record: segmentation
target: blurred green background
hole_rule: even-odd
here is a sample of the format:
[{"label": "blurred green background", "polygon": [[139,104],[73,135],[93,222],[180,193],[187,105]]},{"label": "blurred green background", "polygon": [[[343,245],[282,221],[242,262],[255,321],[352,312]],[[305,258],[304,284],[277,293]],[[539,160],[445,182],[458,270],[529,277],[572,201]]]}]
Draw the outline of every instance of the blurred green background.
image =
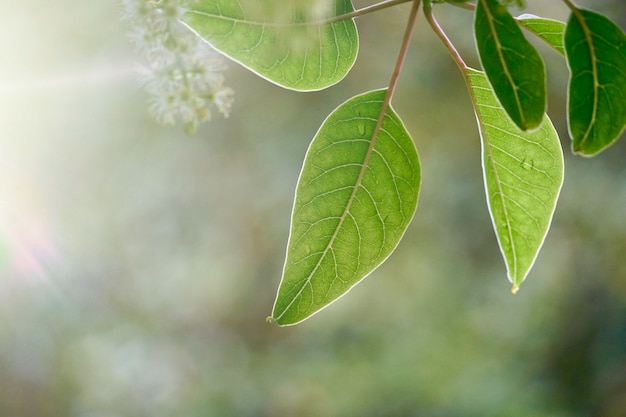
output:
[{"label": "blurred green background", "polygon": [[[0,36],[0,415],[9,417],[220,416],[435,416],[559,416],[626,417],[626,140],[593,159],[571,156],[564,116],[568,67],[557,54],[540,44],[549,67],[550,110],[566,151],[566,179],[552,227],[534,268],[518,294],[513,297],[487,213],[481,176],[479,139],[470,103],[459,72],[421,16],[393,104],[415,139],[423,163],[423,188],[416,217],[394,255],[350,294],[302,325],[285,329],[266,323],[280,279],[294,188],[305,150],[326,114],[351,96],[387,85],[409,8],[408,4],[358,19],[362,50],[353,71],[342,83],[326,91],[303,94],[283,91],[230,62],[226,77],[237,98],[228,120],[217,115],[194,136],[184,135],[182,127],[160,127],[148,117],[145,94],[133,69],[138,57],[128,42],[118,3],[26,0],[5,6]],[[475,63],[470,12],[443,5],[434,12],[469,62]],[[626,4],[623,0],[579,1],[605,13],[626,27]],[[565,20],[566,11],[562,3],[530,0],[527,11]]]}]

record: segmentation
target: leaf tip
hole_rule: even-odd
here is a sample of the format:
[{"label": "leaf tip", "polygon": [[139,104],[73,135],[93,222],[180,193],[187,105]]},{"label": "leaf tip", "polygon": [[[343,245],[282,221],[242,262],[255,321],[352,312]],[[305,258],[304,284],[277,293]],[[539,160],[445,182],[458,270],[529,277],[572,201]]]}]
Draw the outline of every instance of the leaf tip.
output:
[{"label": "leaf tip", "polygon": [[583,146],[583,144],[573,144],[572,147],[572,153],[575,155],[588,158],[594,157],[608,147],[608,145],[604,147],[598,149],[594,149],[587,147]]},{"label": "leaf tip", "polygon": [[511,291],[512,294],[516,294],[518,292],[519,288],[519,284],[514,284],[511,290]]},{"label": "leaf tip", "polygon": [[282,317],[283,316],[277,316],[271,315],[266,317],[265,321],[268,323],[276,325],[279,327],[283,327],[292,325],[297,323],[285,321]]}]

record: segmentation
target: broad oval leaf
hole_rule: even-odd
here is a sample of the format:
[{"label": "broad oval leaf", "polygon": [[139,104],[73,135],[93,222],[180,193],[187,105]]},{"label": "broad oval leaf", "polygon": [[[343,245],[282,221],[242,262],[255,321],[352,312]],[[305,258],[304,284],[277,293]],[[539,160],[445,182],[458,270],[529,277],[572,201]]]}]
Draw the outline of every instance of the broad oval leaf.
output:
[{"label": "broad oval leaf", "polygon": [[400,241],[416,210],[421,177],[419,158],[413,142],[405,127],[392,108],[388,107],[380,126],[377,125],[383,105],[386,90],[375,90],[352,98],[333,111],[320,127],[307,152],[296,190],[289,240],[283,274],[271,319],[280,325],[296,324],[322,309],[343,295],[380,265],[392,252]]},{"label": "broad oval leaf", "polygon": [[507,267],[508,277],[513,285],[512,291],[516,292],[532,267],[549,229],[563,180],[563,156],[557,132],[546,114],[538,129],[531,131],[522,131],[510,121],[494,94],[484,74],[479,71],[468,69],[468,75],[470,80],[482,142],[482,163],[488,207],[499,245]]},{"label": "broad oval leaf", "polygon": [[592,156],[607,148],[619,138],[626,125],[626,35],[616,24],[606,17],[591,11],[573,8],[565,32],[565,41],[566,55],[571,74],[569,85],[568,112],[568,121],[573,151],[586,156]]},{"label": "broad oval leaf", "polygon": [[352,18],[330,23],[317,23],[334,16],[339,16],[353,11],[351,0],[331,0],[332,10],[319,10],[315,7],[318,2],[303,1],[278,3],[255,0],[204,0],[194,3],[184,15],[181,20],[216,49],[262,77],[285,88],[300,91],[313,91],[328,87],[342,80],[353,66],[358,52],[358,36],[356,26]]},{"label": "broad oval leaf", "polygon": [[552,47],[563,56],[565,55],[564,43],[563,39],[566,25],[565,23],[557,20],[545,18],[528,14],[520,16],[516,19],[521,25],[533,33]]},{"label": "broad oval leaf", "polygon": [[496,95],[506,112],[517,126],[523,130],[534,129],[542,122],[546,107],[546,75],[544,63],[540,55],[525,37],[514,19],[505,7],[497,0],[479,0],[475,12],[474,29],[477,47],[483,68]]}]

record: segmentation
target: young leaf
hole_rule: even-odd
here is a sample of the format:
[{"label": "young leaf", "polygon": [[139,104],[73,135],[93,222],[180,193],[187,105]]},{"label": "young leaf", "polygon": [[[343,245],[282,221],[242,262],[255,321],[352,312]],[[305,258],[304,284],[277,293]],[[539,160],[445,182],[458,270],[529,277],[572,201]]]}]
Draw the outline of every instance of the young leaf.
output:
[{"label": "young leaf", "polygon": [[352,98],[333,111],[324,122],[314,138],[307,153],[297,186],[285,265],[271,319],[280,325],[296,324],[322,309],[343,295],[380,265],[397,246],[416,210],[420,183],[420,163],[413,141],[396,113],[389,106],[381,126],[377,126],[386,90],[375,90]]},{"label": "young leaf", "polygon": [[355,62],[358,50],[358,36],[356,26],[352,18],[330,23],[314,23],[329,17],[337,16],[353,11],[351,0],[331,0],[332,8],[330,16],[318,13],[313,5],[306,1],[294,2],[267,2],[255,0],[205,0],[194,4],[183,16],[182,21],[220,52],[264,78],[285,88],[301,91],[319,90],[331,86],[344,78]]},{"label": "young leaf", "polygon": [[619,138],[626,125],[626,35],[618,26],[606,17],[591,11],[572,7],[572,12],[568,21],[564,39],[567,59],[571,74],[569,85],[568,112],[569,131],[573,141],[573,151],[588,156],[595,155],[609,146]]},{"label": "young leaf", "polygon": [[563,180],[563,157],[558,135],[546,114],[538,129],[531,131],[522,131],[510,121],[494,94],[484,74],[479,71],[467,69],[469,77],[482,141],[482,161],[487,201],[496,236],[507,267],[508,277],[512,284],[515,293],[530,270],[542,245],[549,228]]},{"label": "young leaf", "polygon": [[527,14],[525,14],[516,19],[521,25],[533,33],[552,47],[563,56],[565,55],[565,51],[563,43],[563,38],[565,30],[565,23],[560,21],[536,16]]},{"label": "young leaf", "polygon": [[478,51],[483,68],[495,93],[503,107],[516,125],[523,130],[534,129],[542,122],[546,107],[546,75],[544,63],[540,55],[524,36],[515,20],[504,6],[497,0],[479,0],[475,12],[474,29]]}]

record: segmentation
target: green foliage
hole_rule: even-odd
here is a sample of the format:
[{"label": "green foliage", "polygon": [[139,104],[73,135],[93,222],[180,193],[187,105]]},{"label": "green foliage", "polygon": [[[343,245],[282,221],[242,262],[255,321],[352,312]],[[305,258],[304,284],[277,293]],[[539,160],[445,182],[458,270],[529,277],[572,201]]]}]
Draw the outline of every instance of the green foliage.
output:
[{"label": "green foliage", "polygon": [[532,131],[521,131],[507,116],[506,112],[500,105],[483,73],[469,68],[468,74],[475,103],[482,143],[482,162],[488,205],[498,242],[507,266],[509,280],[513,283],[513,291],[515,293],[530,270],[535,260],[549,228],[563,180],[563,157],[558,135],[546,114],[539,127]]},{"label": "green foliage", "polygon": [[396,247],[414,215],[420,186],[420,165],[414,143],[399,118],[391,108],[385,109],[385,89],[356,96],[338,107],[325,121],[313,140],[307,153],[297,187],[284,273],[272,317],[279,324],[293,324],[303,320],[340,297],[382,263]]},{"label": "green foliage", "polygon": [[545,68],[542,60],[538,53],[522,34],[521,30],[507,9],[496,0],[480,0],[477,4],[475,15],[475,33],[477,46],[483,68],[500,102],[516,125],[523,130],[536,128],[542,121],[546,104]]},{"label": "green foliage", "polygon": [[[179,19],[216,49],[266,79],[285,88],[302,91],[320,90],[341,81],[351,69],[358,53],[358,36],[354,18],[405,2],[412,2],[405,35],[388,87],[351,98],[331,113],[315,136],[306,155],[295,196],[286,261],[271,320],[281,325],[297,324],[339,298],[382,263],[391,254],[405,232],[417,206],[421,178],[419,160],[412,139],[390,106],[420,5],[430,26],[446,47],[464,76],[476,114],[483,148],[482,163],[488,209],[515,293],[530,271],[548,231],[563,181],[563,156],[557,133],[546,113],[546,71],[542,58],[520,29],[526,28],[566,57],[570,70],[568,121],[574,152],[593,156],[616,141],[626,126],[626,35],[617,25],[598,13],[579,9],[569,0],[562,1],[572,12],[567,23],[525,14],[515,19],[508,9],[508,5],[524,6],[520,1],[479,0],[475,3],[461,0],[389,0],[355,11],[350,0],[303,0],[260,2],[253,0],[197,0]],[[433,11],[434,4],[453,5],[474,13],[473,33],[484,72],[469,68],[436,20]]]},{"label": "green foliage", "polygon": [[563,43],[563,39],[565,28],[565,23],[552,19],[549,19],[531,15],[522,15],[517,18],[518,23],[533,33],[552,47],[563,56],[565,55],[565,49]]},{"label": "green foliage", "polygon": [[355,62],[358,50],[358,38],[355,24],[350,18],[328,23],[316,23],[327,16],[339,16],[353,11],[351,0],[334,0],[333,10],[316,11],[316,2],[288,3],[277,8],[275,4],[255,1],[207,0],[195,4],[183,15],[183,21],[218,50],[263,77],[285,88],[301,91],[319,90],[331,86],[345,77]]},{"label": "green foliage", "polygon": [[607,18],[594,12],[573,7],[568,23],[564,38],[567,60],[571,73],[569,88],[568,112],[570,133],[573,140],[573,151],[588,156],[596,154],[612,144],[621,134],[626,126],[626,36],[620,28]]}]

